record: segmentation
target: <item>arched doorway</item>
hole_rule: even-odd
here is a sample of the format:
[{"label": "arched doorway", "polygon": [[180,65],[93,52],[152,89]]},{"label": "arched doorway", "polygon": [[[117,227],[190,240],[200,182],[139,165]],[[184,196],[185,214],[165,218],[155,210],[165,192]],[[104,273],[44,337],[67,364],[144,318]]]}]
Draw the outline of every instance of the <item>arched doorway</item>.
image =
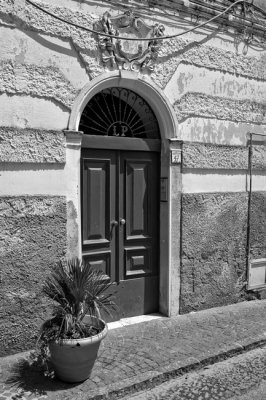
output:
[{"label": "arched doorway", "polygon": [[85,134],[81,153],[82,229],[82,258],[94,268],[102,270],[113,282],[112,289],[115,293],[118,310],[117,318],[129,317],[156,312],[159,308],[159,227],[160,223],[159,212],[160,143],[159,125],[153,111],[144,99],[132,90],[121,87],[113,87],[104,89],[93,96],[87,104],[81,115],[79,130]]},{"label": "arched doorway", "polygon": [[[87,149],[99,152],[104,150],[113,151],[130,151],[144,155],[144,153],[155,154],[159,164],[158,178],[160,182],[161,196],[156,188],[156,195],[159,202],[158,221],[159,236],[158,241],[159,275],[159,311],[166,315],[173,315],[178,313],[179,305],[179,274],[178,260],[174,254],[178,252],[177,234],[172,227],[178,230],[180,216],[179,215],[174,192],[171,185],[172,177],[176,180],[176,176],[172,176],[171,155],[170,148],[175,142],[177,124],[174,112],[168,100],[162,91],[147,77],[142,77],[132,71],[113,71],[102,74],[87,84],[79,94],[74,102],[69,121],[67,135],[72,152],[75,153],[75,158],[69,164],[69,169],[73,168],[77,160],[79,142],[82,146],[82,155]],[[158,124],[159,129],[156,135],[147,139],[135,136],[127,137],[122,123],[120,134],[116,123],[112,131],[115,135],[92,135],[84,133],[85,128],[80,125],[82,115],[88,103],[98,94],[106,89],[110,90],[110,88],[125,89],[127,93],[133,92],[140,98],[145,101],[153,113]],[[75,191],[73,186],[72,198],[77,205],[81,196],[80,179],[75,178],[77,186]],[[83,216],[80,208],[77,207],[77,221],[81,231],[81,221]],[[80,234],[77,244],[77,254],[82,255],[82,240]],[[138,258],[138,253],[133,260],[136,267],[143,261],[143,255]],[[123,148],[125,141],[130,142],[130,149]],[[108,149],[102,143],[108,141]],[[126,137],[122,136],[124,131]],[[69,235],[71,240],[71,231]]]}]

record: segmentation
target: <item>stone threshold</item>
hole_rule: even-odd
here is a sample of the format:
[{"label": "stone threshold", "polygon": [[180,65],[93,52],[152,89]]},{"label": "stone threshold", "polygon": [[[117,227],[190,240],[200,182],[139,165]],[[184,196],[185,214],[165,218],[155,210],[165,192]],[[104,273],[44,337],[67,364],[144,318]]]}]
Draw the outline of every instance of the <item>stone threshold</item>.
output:
[{"label": "stone threshold", "polygon": [[154,320],[162,319],[166,319],[170,318],[161,314],[157,313],[151,313],[153,314],[149,314],[132,317],[128,318],[124,318],[113,322],[107,323],[108,329],[109,330],[111,330],[123,327],[146,322]]}]

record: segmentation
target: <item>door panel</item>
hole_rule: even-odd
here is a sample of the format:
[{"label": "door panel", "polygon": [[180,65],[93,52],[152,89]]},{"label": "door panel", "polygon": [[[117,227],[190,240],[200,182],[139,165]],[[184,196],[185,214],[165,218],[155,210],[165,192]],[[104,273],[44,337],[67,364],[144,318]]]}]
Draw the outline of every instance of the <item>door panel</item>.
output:
[{"label": "door panel", "polygon": [[158,192],[158,187],[159,165],[156,153],[146,153],[124,152],[121,157],[121,162],[122,174],[124,181],[124,200],[122,206],[125,222],[125,236],[123,245],[127,254],[125,258],[131,262],[126,262],[126,271],[131,270],[127,267],[131,266],[132,271],[135,267],[132,270],[132,266],[143,263],[142,267],[137,270],[143,270],[142,274],[151,274],[156,275],[158,271],[157,251],[158,247],[158,225],[159,221]]},{"label": "door panel", "polygon": [[152,313],[158,311],[158,276],[151,277],[153,276],[143,279],[144,278],[139,278],[132,280],[125,281],[121,281],[119,287],[119,296],[120,314],[120,318],[131,317],[139,315],[147,314]]},{"label": "door panel", "polygon": [[130,160],[125,160],[125,175],[126,183],[125,181],[126,191],[126,215],[127,227],[126,232],[127,236],[127,240],[137,235],[142,237],[148,235],[148,228],[147,224],[148,220],[146,213],[148,208],[147,184],[148,180],[148,166],[143,163],[134,162]]},{"label": "door panel", "polygon": [[[110,182],[110,160],[102,160],[84,159],[83,180],[84,196],[86,196],[87,206],[83,210],[84,214],[83,233],[83,244],[90,244],[96,241],[110,241],[110,235],[109,223],[110,219],[110,198],[109,194]],[[87,197],[88,192],[90,195]]]},{"label": "door panel", "polygon": [[89,265],[97,270],[100,270],[110,277],[111,277],[111,251],[105,251],[107,252],[101,251],[103,252],[91,253],[87,253],[85,256],[86,261]]},{"label": "door panel", "polygon": [[116,275],[115,266],[115,260],[116,252],[115,243],[112,239],[115,233],[114,231],[115,227],[112,223],[115,218],[115,192],[111,191],[115,184],[116,166],[116,156],[114,152],[106,150],[96,151],[98,150],[86,151],[82,150],[82,155],[82,251],[84,260],[94,267],[103,271],[114,281]]},{"label": "door panel", "polygon": [[151,152],[131,152],[127,151],[122,153],[120,159],[120,179],[122,182],[123,191],[120,191],[120,212],[125,222],[120,228],[120,240],[119,244],[120,254],[123,253],[123,266],[119,272],[121,289],[120,294],[122,304],[121,317],[132,316],[150,313],[158,310],[158,287],[159,283],[158,272],[158,262],[159,258],[158,249],[159,216],[158,189],[159,167],[158,154]]},{"label": "door panel", "polygon": [[133,276],[138,276],[146,274],[152,274],[151,263],[151,251],[152,251],[151,247],[141,247],[137,247],[125,248],[125,278],[129,278]]},{"label": "door panel", "polygon": [[158,263],[159,257],[158,250],[159,214],[158,191],[159,165],[157,153],[146,152],[82,149],[83,165],[82,169],[83,189],[82,219],[83,225],[82,251],[84,259],[97,269],[101,269],[110,276],[120,309],[119,314],[115,319],[158,311]]}]

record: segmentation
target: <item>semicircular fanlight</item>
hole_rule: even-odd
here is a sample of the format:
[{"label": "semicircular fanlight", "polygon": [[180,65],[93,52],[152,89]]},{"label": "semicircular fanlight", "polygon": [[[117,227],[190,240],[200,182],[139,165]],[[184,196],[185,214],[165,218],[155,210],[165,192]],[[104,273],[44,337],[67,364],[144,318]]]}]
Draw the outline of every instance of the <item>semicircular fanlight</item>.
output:
[{"label": "semicircular fanlight", "polygon": [[131,90],[123,88],[112,87],[101,91],[97,94],[89,101],[84,110],[81,117],[79,128],[84,134],[97,135],[143,138],[148,139],[155,139],[159,138],[159,129],[157,120],[153,112],[145,100]]}]

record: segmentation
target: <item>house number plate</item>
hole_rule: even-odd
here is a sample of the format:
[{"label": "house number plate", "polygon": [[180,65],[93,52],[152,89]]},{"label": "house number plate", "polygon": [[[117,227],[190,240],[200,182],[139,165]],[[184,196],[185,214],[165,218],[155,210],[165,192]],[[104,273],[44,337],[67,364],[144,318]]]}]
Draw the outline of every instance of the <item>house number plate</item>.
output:
[{"label": "house number plate", "polygon": [[181,162],[181,150],[179,149],[174,149],[176,150],[171,150],[171,163],[174,164],[180,164]]}]

